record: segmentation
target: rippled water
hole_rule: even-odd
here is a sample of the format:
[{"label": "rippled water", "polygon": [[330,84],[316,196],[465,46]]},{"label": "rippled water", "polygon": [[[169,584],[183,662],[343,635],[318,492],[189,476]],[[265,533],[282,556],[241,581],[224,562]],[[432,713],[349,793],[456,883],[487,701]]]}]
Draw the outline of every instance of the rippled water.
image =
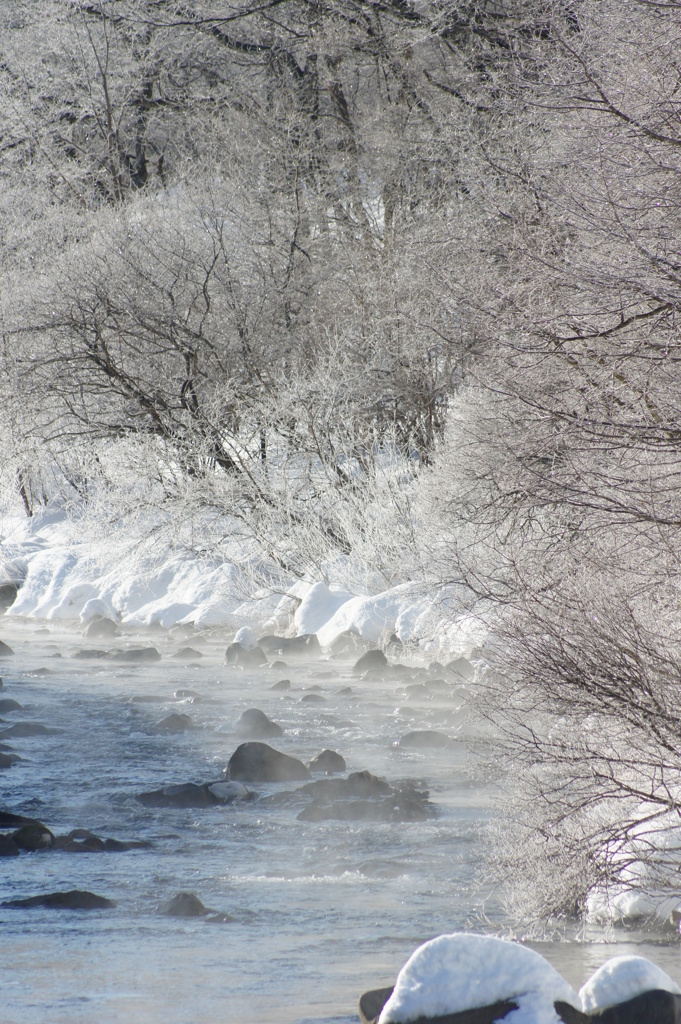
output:
[{"label": "rippled water", "polygon": [[[0,908],[0,1021],[12,1024],[119,1022],[184,1024],[357,1021],[356,1002],[363,990],[389,984],[415,946],[441,932],[463,929],[505,931],[499,903],[488,897],[481,917],[476,889],[483,863],[485,822],[491,813],[491,794],[468,773],[458,686],[409,692],[413,680],[382,682],[354,680],[351,661],[287,660],[287,668],[246,672],[224,666],[224,638],[157,634],[91,642],[61,629],[40,630],[5,619],[1,634],[17,653],[2,665],[3,696],[19,699],[25,710],[6,715],[6,721],[32,720],[62,729],[58,734],[12,741],[25,761],[0,774],[0,807],[39,818],[58,834],[82,827],[109,838],[152,840],[153,848],[122,853],[41,853],[0,860],[2,900],[70,888],[88,889],[117,901],[115,910],[81,913]],[[176,782],[217,780],[239,741],[232,732],[235,721],[247,707],[259,707],[286,730],[272,745],[307,761],[328,746],[344,755],[350,771],[367,769],[393,783],[412,778],[426,785],[439,812],[431,821],[402,824],[297,821],[297,808],[258,804],[186,810],[144,808],[134,795]],[[629,935],[630,947],[605,945],[597,933],[590,942],[534,944],[576,985],[608,956],[624,951],[644,952],[681,981],[677,945],[643,946],[641,936]],[[142,667],[73,658],[83,646],[118,647],[153,642],[164,656],[160,663]],[[159,905],[182,890],[195,892],[207,907],[232,914],[231,924],[160,915]],[[437,727],[462,741],[445,750],[409,752],[393,745],[408,730]],[[172,710],[190,714],[197,728],[178,736],[156,735],[153,727]],[[204,655],[198,664],[186,665],[171,656],[188,643]],[[201,700],[177,702],[172,694],[181,687],[196,690]],[[309,688],[317,687],[325,703],[300,703]],[[290,692],[274,692],[269,688],[284,676],[292,680]],[[261,795],[294,788],[294,784],[255,787]]]}]

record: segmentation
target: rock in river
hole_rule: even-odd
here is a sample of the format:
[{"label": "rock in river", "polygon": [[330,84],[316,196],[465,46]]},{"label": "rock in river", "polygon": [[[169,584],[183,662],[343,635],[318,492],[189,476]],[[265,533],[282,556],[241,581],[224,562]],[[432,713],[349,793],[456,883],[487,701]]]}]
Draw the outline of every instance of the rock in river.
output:
[{"label": "rock in river", "polygon": [[258,643],[261,648],[268,653],[274,653],[286,655],[310,654],[315,655],[322,654],[318,636],[314,633],[291,637],[283,637],[272,635],[267,635],[260,638]]},{"label": "rock in river", "polygon": [[9,698],[0,699],[0,714],[4,714],[16,710],[23,710],[22,705],[16,700]]},{"label": "rock in river", "polygon": [[152,663],[161,660],[161,655],[155,647],[150,646],[142,648],[132,648],[116,652],[111,655],[112,660],[125,663],[140,664]]},{"label": "rock in river", "polygon": [[225,660],[226,664],[233,665],[243,668],[253,668],[267,663],[267,658],[262,648],[258,646],[251,648],[245,646],[239,642],[235,642],[230,644],[226,651]]},{"label": "rock in river", "polygon": [[190,716],[182,713],[172,713],[157,724],[153,731],[160,734],[175,734],[187,731],[194,728],[194,723]]},{"label": "rock in river", "polygon": [[226,772],[230,779],[245,782],[272,782],[305,780],[310,778],[310,773],[303,763],[295,758],[280,752],[262,742],[247,742],[240,745],[231,756]]},{"label": "rock in river", "polygon": [[346,767],[345,759],[339,754],[329,749],[325,749],[308,763],[309,770],[314,773],[320,773],[332,774],[345,771]]},{"label": "rock in river", "polygon": [[282,736],[284,730],[277,724],[271,721],[264,712],[259,709],[253,708],[243,712],[235,726],[235,732],[240,736],[256,739],[265,739]]},{"label": "rock in river", "polygon": [[32,852],[49,849],[54,845],[55,838],[53,833],[45,826],[38,822],[24,825],[14,832],[11,837],[13,841],[18,848],[27,852]]},{"label": "rock in river", "polygon": [[0,657],[5,657],[13,655],[14,651],[4,642],[0,640]]},{"label": "rock in river", "polygon": [[47,727],[41,723],[31,722],[20,722],[0,731],[0,737],[32,737],[59,733],[61,730]]},{"label": "rock in river", "polygon": [[399,746],[404,748],[413,749],[428,749],[445,748],[452,745],[452,740],[445,734],[436,730],[414,730],[404,735],[399,741]]},{"label": "rock in river", "polygon": [[1,906],[13,908],[27,908],[42,907],[54,909],[77,910],[107,909],[115,906],[114,902],[106,898],[87,891],[75,890],[49,893],[28,898],[5,901]]},{"label": "rock in river", "polygon": [[353,668],[353,674],[359,675],[365,672],[373,673],[382,671],[388,666],[388,662],[384,653],[377,649],[368,651],[358,659]]}]

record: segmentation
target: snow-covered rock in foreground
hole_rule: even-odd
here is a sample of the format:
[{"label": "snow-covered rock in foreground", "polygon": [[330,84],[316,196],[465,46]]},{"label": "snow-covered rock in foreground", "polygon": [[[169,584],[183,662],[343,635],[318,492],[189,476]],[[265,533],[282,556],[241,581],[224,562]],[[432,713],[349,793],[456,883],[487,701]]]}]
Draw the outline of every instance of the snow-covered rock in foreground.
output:
[{"label": "snow-covered rock in foreground", "polygon": [[420,1018],[431,1018],[494,1004],[500,1001],[513,1000],[519,1007],[504,1018],[505,1024],[561,1024],[553,1004],[558,1000],[581,1010],[580,998],[561,975],[539,954],[524,946],[497,938],[460,933],[437,937],[418,948],[400,971],[393,993],[380,1014],[379,1024],[407,1024]]},{"label": "snow-covered rock in foreground", "polygon": [[580,990],[579,995],[584,1012],[591,1013],[628,1001],[646,992],[660,990],[681,996],[681,989],[663,970],[645,958],[637,956],[620,956],[611,959],[599,968]]}]

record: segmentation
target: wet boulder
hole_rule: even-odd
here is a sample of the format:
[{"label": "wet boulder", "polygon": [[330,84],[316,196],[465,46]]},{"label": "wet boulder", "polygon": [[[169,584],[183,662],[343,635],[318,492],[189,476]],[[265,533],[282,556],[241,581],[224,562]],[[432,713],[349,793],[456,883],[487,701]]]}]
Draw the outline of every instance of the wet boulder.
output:
[{"label": "wet boulder", "polygon": [[137,795],[137,800],[147,807],[170,808],[193,808],[211,806],[216,805],[217,799],[209,790],[207,784],[199,785],[192,783],[182,783],[167,786],[157,790],[144,792]]},{"label": "wet boulder", "polygon": [[181,892],[161,906],[161,913],[169,916],[187,918],[205,917],[209,911],[195,894],[187,892]]},{"label": "wet boulder", "polygon": [[114,637],[118,636],[118,628],[116,622],[108,618],[97,618],[90,622],[85,633],[86,637],[91,638],[97,638]]},{"label": "wet boulder", "polygon": [[235,728],[237,735],[254,739],[267,739],[282,736],[284,731],[282,727],[270,720],[264,712],[256,708],[252,708],[244,711],[236,723]]},{"label": "wet boulder", "polygon": [[260,646],[248,647],[237,641],[229,645],[226,651],[225,660],[226,664],[242,668],[255,668],[267,664],[267,658],[264,652]]},{"label": "wet boulder", "polygon": [[312,692],[308,692],[300,699],[300,703],[313,704],[317,704],[326,703],[326,698],[318,693]]},{"label": "wet boulder", "polygon": [[0,657],[6,657],[11,656],[15,653],[6,643],[0,640]]},{"label": "wet boulder", "polygon": [[312,797],[311,801],[298,815],[298,820],[315,822],[324,820],[401,822],[426,820],[433,815],[434,809],[428,799],[428,792],[420,790],[410,784],[394,787],[366,771],[353,773],[346,779],[326,779],[310,783],[300,788],[299,793]]},{"label": "wet boulder", "polygon": [[278,691],[282,692],[287,691],[291,689],[291,683],[290,679],[283,679],[272,685],[269,689],[272,691]]},{"label": "wet boulder", "polygon": [[125,650],[117,651],[111,654],[112,661],[128,664],[147,664],[157,662],[161,660],[161,656],[158,650],[152,646],[147,647],[131,648]]},{"label": "wet boulder", "polygon": [[38,819],[21,815],[0,808],[0,828],[17,828],[26,825],[43,825]]},{"label": "wet boulder", "polygon": [[294,637],[283,637],[272,635],[263,636],[258,641],[258,645],[267,653],[283,655],[321,655],[321,649],[318,638],[315,632]]},{"label": "wet boulder", "polygon": [[13,839],[11,835],[0,834],[0,857],[12,857],[20,855],[21,851]]},{"label": "wet boulder", "polygon": [[0,699],[0,714],[8,713],[17,710],[23,710],[22,705],[16,700],[9,698]]},{"label": "wet boulder", "polygon": [[16,846],[21,850],[28,852],[35,852],[50,849],[54,844],[55,838],[53,833],[45,826],[38,822],[24,825],[12,833],[11,837]]},{"label": "wet boulder", "polygon": [[203,654],[199,651],[191,647],[183,647],[171,656],[175,659],[186,662],[192,662],[203,658]]},{"label": "wet boulder", "polygon": [[175,712],[170,714],[155,726],[153,732],[160,734],[178,734],[193,729],[194,725],[193,721],[189,715]]},{"label": "wet boulder", "polygon": [[346,763],[344,758],[338,753],[328,749],[325,749],[308,763],[309,770],[313,773],[324,773],[328,775],[346,771]]},{"label": "wet boulder", "polygon": [[368,651],[360,657],[353,667],[353,674],[360,675],[366,672],[371,674],[383,672],[388,666],[388,661],[383,651],[376,649]]},{"label": "wet boulder", "polygon": [[0,737],[15,737],[24,738],[51,735],[61,732],[61,730],[45,726],[41,723],[31,722],[18,722],[0,731]]},{"label": "wet boulder", "polygon": [[237,747],[230,759],[226,771],[228,779],[245,782],[274,782],[306,780],[310,778],[310,773],[303,763],[297,759],[274,749],[267,744],[260,742],[246,742]]},{"label": "wet boulder", "polygon": [[91,910],[114,908],[116,903],[106,898],[85,890],[71,890],[49,893],[23,899],[17,899],[3,902],[2,906],[12,908],[23,908],[27,909],[38,907],[66,910]]}]

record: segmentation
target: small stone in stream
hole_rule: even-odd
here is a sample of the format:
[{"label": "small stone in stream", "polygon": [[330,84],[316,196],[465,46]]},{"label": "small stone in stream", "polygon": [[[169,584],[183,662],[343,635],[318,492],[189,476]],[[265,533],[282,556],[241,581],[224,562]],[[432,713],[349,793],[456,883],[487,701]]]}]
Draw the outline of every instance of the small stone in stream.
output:
[{"label": "small stone in stream", "polygon": [[338,689],[335,693],[338,696],[351,696],[353,692],[352,688],[350,686],[346,686]]},{"label": "small stone in stream", "polygon": [[404,735],[399,741],[399,746],[412,749],[441,749],[452,745],[452,740],[443,733],[436,730],[414,730]]},{"label": "small stone in stream", "polygon": [[316,773],[322,772],[327,774],[327,775],[345,771],[346,767],[345,759],[338,753],[328,749],[325,749],[308,763],[308,767],[311,772]]},{"label": "small stone in stream", "polygon": [[366,770],[352,773],[346,779],[320,780],[310,783],[300,788],[300,792],[326,798],[370,798],[388,796],[394,791],[389,783]]},{"label": "small stone in stream", "polygon": [[13,655],[14,651],[4,642],[0,640],[0,657],[5,657]]},{"label": "small stone in stream", "polygon": [[101,649],[81,649],[73,656],[77,659],[104,659],[109,657],[109,652]]},{"label": "small stone in stream", "polygon": [[173,695],[175,699],[180,700],[191,699],[195,701],[203,700],[201,694],[191,689],[180,689],[175,691]]},{"label": "small stone in stream", "polygon": [[310,778],[310,773],[301,761],[274,749],[265,743],[255,742],[247,742],[241,744],[232,754],[225,772],[230,779],[245,782],[272,782],[305,780]]},{"label": "small stone in stream", "polygon": [[204,658],[202,652],[190,647],[183,647],[171,656],[175,659],[181,659],[186,661]]},{"label": "small stone in stream", "polygon": [[359,1013],[361,1024],[376,1024],[384,1006],[394,991],[394,986],[392,987],[379,989],[366,992],[360,997],[359,1004]]},{"label": "small stone in stream", "polygon": [[6,769],[23,760],[20,756],[12,753],[8,753],[0,752],[0,769]]},{"label": "small stone in stream", "polygon": [[131,648],[126,650],[114,652],[111,656],[112,660],[124,663],[143,664],[157,662],[161,660],[161,655],[155,647],[151,646],[142,648]]},{"label": "small stone in stream", "polygon": [[137,800],[147,807],[163,807],[186,808],[214,806],[217,801],[206,785],[198,785],[191,783],[182,783],[168,786],[158,790],[145,792],[137,795]]},{"label": "small stone in stream", "polygon": [[117,625],[113,620],[106,618],[92,620],[87,629],[85,635],[89,638],[97,638],[114,637],[118,636],[118,629]]},{"label": "small stone in stream", "polygon": [[12,583],[5,583],[0,588],[0,614],[4,614],[7,610],[14,602],[17,596],[18,590],[17,586]]},{"label": "small stone in stream", "polygon": [[52,909],[79,910],[105,909],[115,907],[115,902],[87,891],[75,890],[61,892],[55,892],[23,899],[17,899],[3,902],[2,906],[13,908],[24,908],[43,907]]},{"label": "small stone in stream", "polygon": [[25,738],[29,737],[58,734],[63,730],[48,727],[40,723],[30,722],[18,722],[0,731],[0,737],[16,737]]},{"label": "small stone in stream", "polygon": [[18,848],[27,852],[34,852],[49,849],[54,845],[55,837],[53,833],[45,826],[40,823],[23,825],[13,833],[11,837]]},{"label": "small stone in stream", "polygon": [[106,848],[104,841],[95,835],[81,839],[77,839],[65,837],[60,841],[63,837],[59,837],[54,847],[63,851],[63,852],[78,853],[84,852],[89,853],[96,852],[94,853],[104,852]]},{"label": "small stone in stream", "polygon": [[161,906],[161,913],[169,916],[191,918],[205,916],[211,912],[205,907],[200,899],[195,894],[186,892],[181,892]]},{"label": "small stone in stream", "polygon": [[272,691],[287,691],[291,689],[291,683],[290,679],[284,679],[272,685],[269,689]]},{"label": "small stone in stream", "polygon": [[22,705],[16,700],[9,698],[0,699],[0,714],[2,714],[17,710],[23,710]]},{"label": "small stone in stream", "polygon": [[385,654],[379,649],[368,651],[358,659],[353,668],[353,674],[358,675],[367,672],[375,672],[384,670],[388,664]]},{"label": "small stone in stream", "polygon": [[238,641],[230,644],[226,651],[225,660],[226,664],[244,668],[252,668],[267,664],[267,658],[263,650],[258,646],[251,648],[246,647]]},{"label": "small stone in stream", "polygon": [[274,670],[279,671],[285,671],[288,667],[287,663],[282,660],[276,660],[271,663],[269,667]]},{"label": "small stone in stream", "polygon": [[282,736],[284,731],[281,726],[271,721],[260,709],[253,708],[245,710],[236,723],[235,728],[236,735],[258,739],[264,739]]},{"label": "small stone in stream", "polygon": [[154,732],[162,734],[175,734],[187,731],[194,728],[194,724],[190,716],[180,713],[171,713],[154,727]]},{"label": "small stone in stream", "polygon": [[0,857],[19,856],[21,851],[10,835],[0,835]]},{"label": "small stone in stream", "polygon": [[326,699],[321,694],[315,693],[307,693],[301,698],[300,703],[326,703]]}]

